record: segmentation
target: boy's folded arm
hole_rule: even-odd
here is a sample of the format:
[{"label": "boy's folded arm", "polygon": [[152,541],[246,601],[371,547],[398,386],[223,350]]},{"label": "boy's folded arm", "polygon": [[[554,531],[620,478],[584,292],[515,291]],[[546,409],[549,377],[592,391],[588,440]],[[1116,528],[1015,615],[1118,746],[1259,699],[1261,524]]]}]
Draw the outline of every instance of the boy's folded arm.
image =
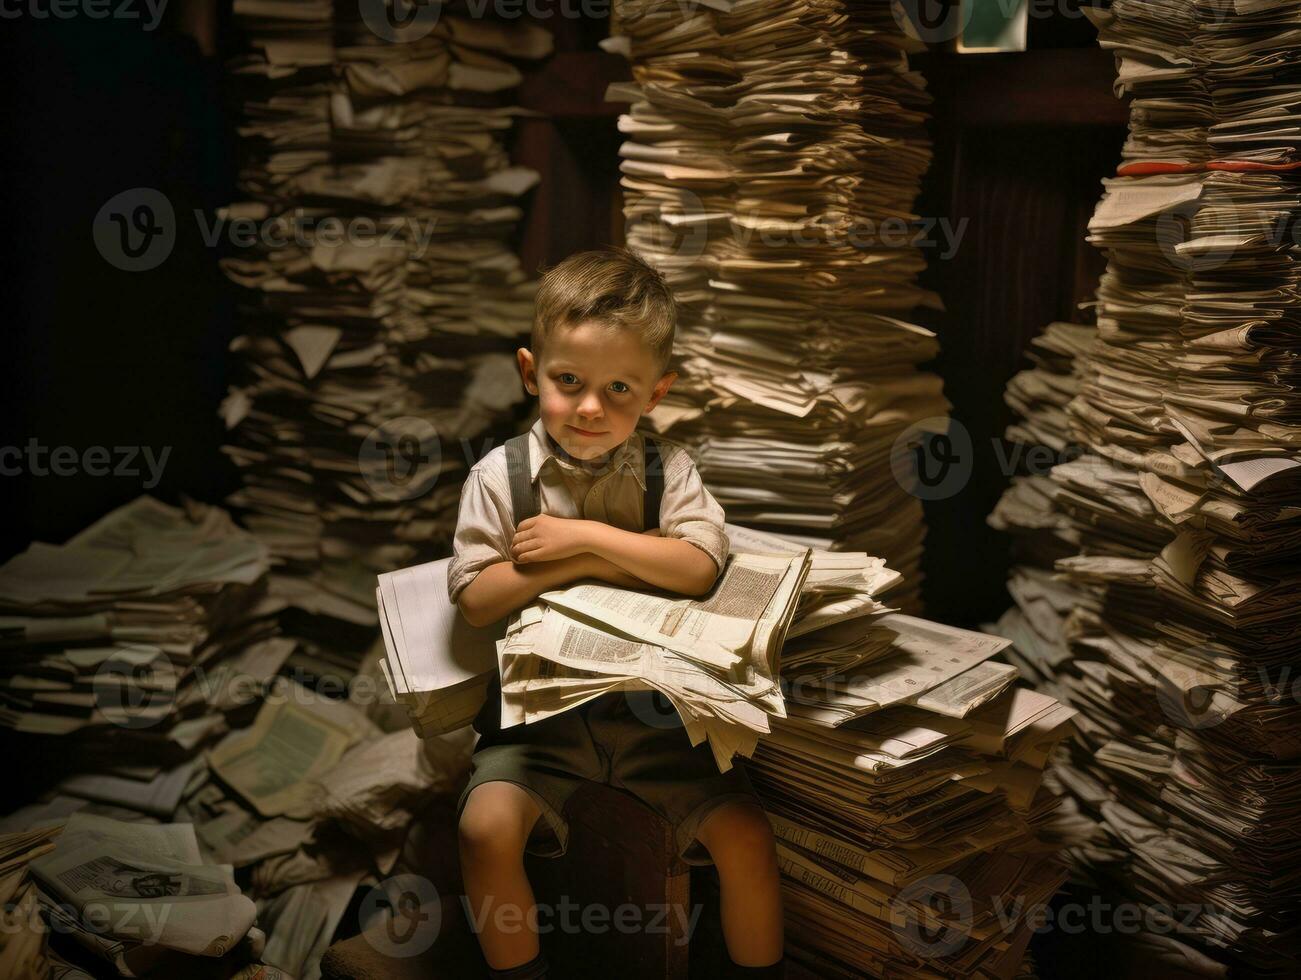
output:
[{"label": "boy's folded arm", "polygon": [[540,594],[587,576],[588,555],[576,555],[555,561],[520,564],[506,560],[487,565],[461,590],[457,603],[462,615],[474,626],[485,626],[528,604]]},{"label": "boy's folded arm", "polygon": [[540,594],[584,578],[596,578],[619,586],[631,588],[650,588],[651,584],[597,555],[585,553],[561,559],[523,564],[505,560],[484,567],[461,591],[457,599],[458,608],[467,621],[476,626],[488,625],[529,604]]},{"label": "boy's folded arm", "polygon": [[710,590],[717,578],[719,569],[714,558],[687,539],[666,537],[650,533],[639,534],[597,522],[588,522],[585,538],[590,551],[655,587],[687,595],[702,595]]}]

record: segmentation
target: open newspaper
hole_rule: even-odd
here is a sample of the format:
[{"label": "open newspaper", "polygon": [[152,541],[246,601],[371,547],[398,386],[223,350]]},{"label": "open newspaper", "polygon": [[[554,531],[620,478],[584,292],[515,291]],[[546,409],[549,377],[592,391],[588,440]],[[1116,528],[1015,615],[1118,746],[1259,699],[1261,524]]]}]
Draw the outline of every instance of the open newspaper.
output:
[{"label": "open newspaper", "polygon": [[205,957],[222,957],[246,936],[254,922],[257,910],[252,900],[242,894],[229,866],[204,863],[192,824],[131,824],[78,812],[71,817],[52,851],[35,859],[30,866],[43,903],[56,929],[67,932],[98,955],[112,961],[123,976],[137,976],[150,971],[168,951]]},{"label": "open newspaper", "polygon": [[[728,524],[731,554],[713,589],[701,598],[625,589],[589,581],[546,593],[503,623],[483,629],[470,628],[446,598],[446,559],[382,575],[377,592],[387,654],[381,666],[396,700],[405,707],[417,732],[427,736],[469,723],[479,708],[493,670],[500,670],[502,726],[536,722],[612,691],[628,691],[639,709],[669,715],[652,697],[655,691],[676,711],[693,745],[707,739],[722,771],[736,754],[750,756],[758,736],[769,731],[768,717],[787,717],[780,681],[784,648],[815,672],[846,663],[861,663],[868,655],[862,627],[845,634],[843,626],[892,611],[876,599],[901,579],[879,559],[862,553],[817,551],[778,536]],[[881,631],[878,645],[887,650],[891,632]]]}]

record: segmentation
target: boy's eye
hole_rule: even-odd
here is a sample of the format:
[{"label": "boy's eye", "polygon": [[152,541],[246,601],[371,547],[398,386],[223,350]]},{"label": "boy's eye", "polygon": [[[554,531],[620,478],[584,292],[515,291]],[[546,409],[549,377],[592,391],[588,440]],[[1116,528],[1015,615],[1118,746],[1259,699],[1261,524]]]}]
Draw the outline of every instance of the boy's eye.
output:
[{"label": "boy's eye", "polygon": [[561,373],[559,376],[559,381],[563,384],[576,384],[578,381],[577,377],[571,373]]},{"label": "boy's eye", "polygon": [[627,384],[621,381],[617,381],[612,383],[611,387],[616,389],[616,393],[625,393],[631,390]]}]

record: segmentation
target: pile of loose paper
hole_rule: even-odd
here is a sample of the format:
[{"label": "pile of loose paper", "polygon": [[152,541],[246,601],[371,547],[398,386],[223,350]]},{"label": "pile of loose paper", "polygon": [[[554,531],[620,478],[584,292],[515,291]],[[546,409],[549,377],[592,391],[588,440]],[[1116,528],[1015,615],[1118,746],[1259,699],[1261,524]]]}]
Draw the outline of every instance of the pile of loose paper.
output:
[{"label": "pile of loose paper", "polygon": [[1136,960],[1176,964],[1184,975],[1290,976],[1301,953],[1293,880],[1301,870],[1291,822],[1301,787],[1301,705],[1288,687],[1297,662],[1301,469],[1297,294],[1301,276],[1293,233],[1301,210],[1296,104],[1301,87],[1295,1],[1175,4],[1121,0],[1093,14],[1102,44],[1117,55],[1118,88],[1133,96],[1130,134],[1119,176],[1107,181],[1089,231],[1109,262],[1098,292],[1098,337],[1079,361],[1080,390],[1067,407],[1073,437],[1088,454],[1055,467],[1037,512],[1001,505],[996,517],[1032,545],[1013,574],[1012,588],[1020,613],[1003,621],[1029,674],[1079,710],[1080,739],[1055,775],[1072,796],[1081,837],[1069,849],[1078,877],[1111,901],[1135,902],[1158,928],[1132,937]]},{"label": "pile of loose paper", "polygon": [[882,556],[905,576],[895,603],[908,610],[916,605],[924,527],[921,504],[895,477],[891,461],[916,423],[941,428],[948,409],[939,377],[916,369],[938,353],[934,335],[906,320],[917,305],[935,301],[914,282],[925,265],[912,209],[932,151],[923,128],[930,99],[923,78],[908,66],[908,55],[925,47],[903,33],[889,2],[721,0],[686,5],[673,0],[615,0],[615,31],[601,46],[628,58],[634,81],[611,85],[606,99],[631,103],[619,122],[626,239],[667,277],[679,306],[677,383],[649,418],[652,425],[697,448],[700,473],[733,521],[782,532],[814,547],[856,550]]},{"label": "pile of loose paper", "polygon": [[15,978],[37,978],[49,976],[50,968],[45,924],[40,914],[37,890],[30,873],[30,862],[53,849],[52,839],[59,833],[56,827],[37,827],[0,833],[0,975]]},{"label": "pile of loose paper", "polygon": [[1052,747],[1069,734],[1074,711],[1047,695],[1014,686],[1017,668],[991,660],[1009,641],[894,613],[851,617],[807,636],[836,655],[823,659],[782,658],[787,715],[760,741],[748,767],[779,839],[788,954],[824,976],[1014,977],[1022,970],[1036,907],[1049,900],[1065,877],[1053,842],[1038,839],[1057,802],[1040,783]]},{"label": "pile of loose paper", "polygon": [[[750,756],[758,736],[769,731],[769,716],[785,717],[784,701],[778,677],[781,652],[789,634],[804,636],[795,655],[827,663],[847,652],[830,630],[840,621],[888,611],[876,598],[900,580],[881,560],[861,553],[814,551],[776,536],[728,524],[732,555],[710,594],[697,598],[627,590],[591,581],[547,593],[505,622],[479,630],[468,627],[446,598],[446,560],[380,576],[378,594],[387,652],[383,667],[397,701],[406,707],[417,730],[430,734],[468,723],[477,711],[493,671],[500,671],[502,727],[538,721],[611,691],[658,691],[676,711],[695,745],[707,738],[722,771],[731,767],[733,755]],[[812,633],[825,626],[829,631],[822,641]]]},{"label": "pile of loose paper", "polygon": [[11,806],[31,801],[0,820],[6,900],[0,974],[37,977],[42,960],[100,958],[103,974],[168,978],[195,972],[197,956],[228,977],[249,960],[270,964],[297,980],[318,977],[317,963],[336,934],[352,935],[364,923],[342,919],[357,889],[392,875],[415,816],[432,797],[456,792],[468,766],[468,737],[420,740],[402,721],[388,734],[367,716],[358,686],[355,703],[302,685],[283,673],[293,641],[275,635],[274,613],[282,603],[266,600],[267,548],[218,508],[190,503],[183,510],[143,497],[111,513],[60,547],[38,543],[0,568],[0,639],[7,655],[0,690],[11,749],[41,763],[10,783]]},{"label": "pile of loose paper", "polygon": [[[183,510],[144,496],[115,510],[62,545],[38,542],[0,567],[0,645],[6,656],[0,679],[0,725],[28,735],[67,735],[86,763],[91,755],[137,771],[130,775],[147,782],[143,769],[193,755],[198,747],[225,732],[222,710],[235,709],[237,693],[227,684],[233,672],[265,680],[278,672],[293,643],[275,636],[274,613],[284,604],[265,596],[269,560],[266,547],[218,508],[192,502]],[[123,766],[123,751],[129,751],[132,766]]]},{"label": "pile of loose paper", "polygon": [[513,408],[524,396],[512,353],[532,323],[532,287],[511,243],[523,213],[519,200],[537,182],[536,172],[510,164],[506,142],[519,109],[510,103],[522,74],[513,62],[548,55],[552,35],[534,22],[468,16],[434,4],[415,17],[403,5],[234,0],[236,51],[229,68],[240,105],[240,200],[218,215],[231,230],[222,269],[241,289],[241,334],[232,344],[245,369],[220,408],[232,438],[224,450],[241,469],[244,486],[227,501],[270,549],[276,564],[270,588],[289,602],[285,629],[303,641],[292,662],[321,676],[347,676],[375,635],[374,574],[436,555],[450,543],[461,481],[476,457],[511,432]]}]

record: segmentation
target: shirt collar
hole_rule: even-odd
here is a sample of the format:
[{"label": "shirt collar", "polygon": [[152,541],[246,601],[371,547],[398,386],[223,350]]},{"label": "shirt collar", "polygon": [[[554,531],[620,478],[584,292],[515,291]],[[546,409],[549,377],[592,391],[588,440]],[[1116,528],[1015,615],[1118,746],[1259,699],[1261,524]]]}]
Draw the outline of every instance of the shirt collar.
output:
[{"label": "shirt collar", "polygon": [[[536,481],[543,465],[552,460],[554,465],[580,472],[590,472],[569,459],[568,454],[554,441],[546,430],[540,417],[529,430],[530,479]],[[598,475],[617,472],[625,466],[629,469],[644,492],[646,488],[644,465],[643,436],[635,430],[624,443],[613,450],[607,468],[602,470]]]}]

